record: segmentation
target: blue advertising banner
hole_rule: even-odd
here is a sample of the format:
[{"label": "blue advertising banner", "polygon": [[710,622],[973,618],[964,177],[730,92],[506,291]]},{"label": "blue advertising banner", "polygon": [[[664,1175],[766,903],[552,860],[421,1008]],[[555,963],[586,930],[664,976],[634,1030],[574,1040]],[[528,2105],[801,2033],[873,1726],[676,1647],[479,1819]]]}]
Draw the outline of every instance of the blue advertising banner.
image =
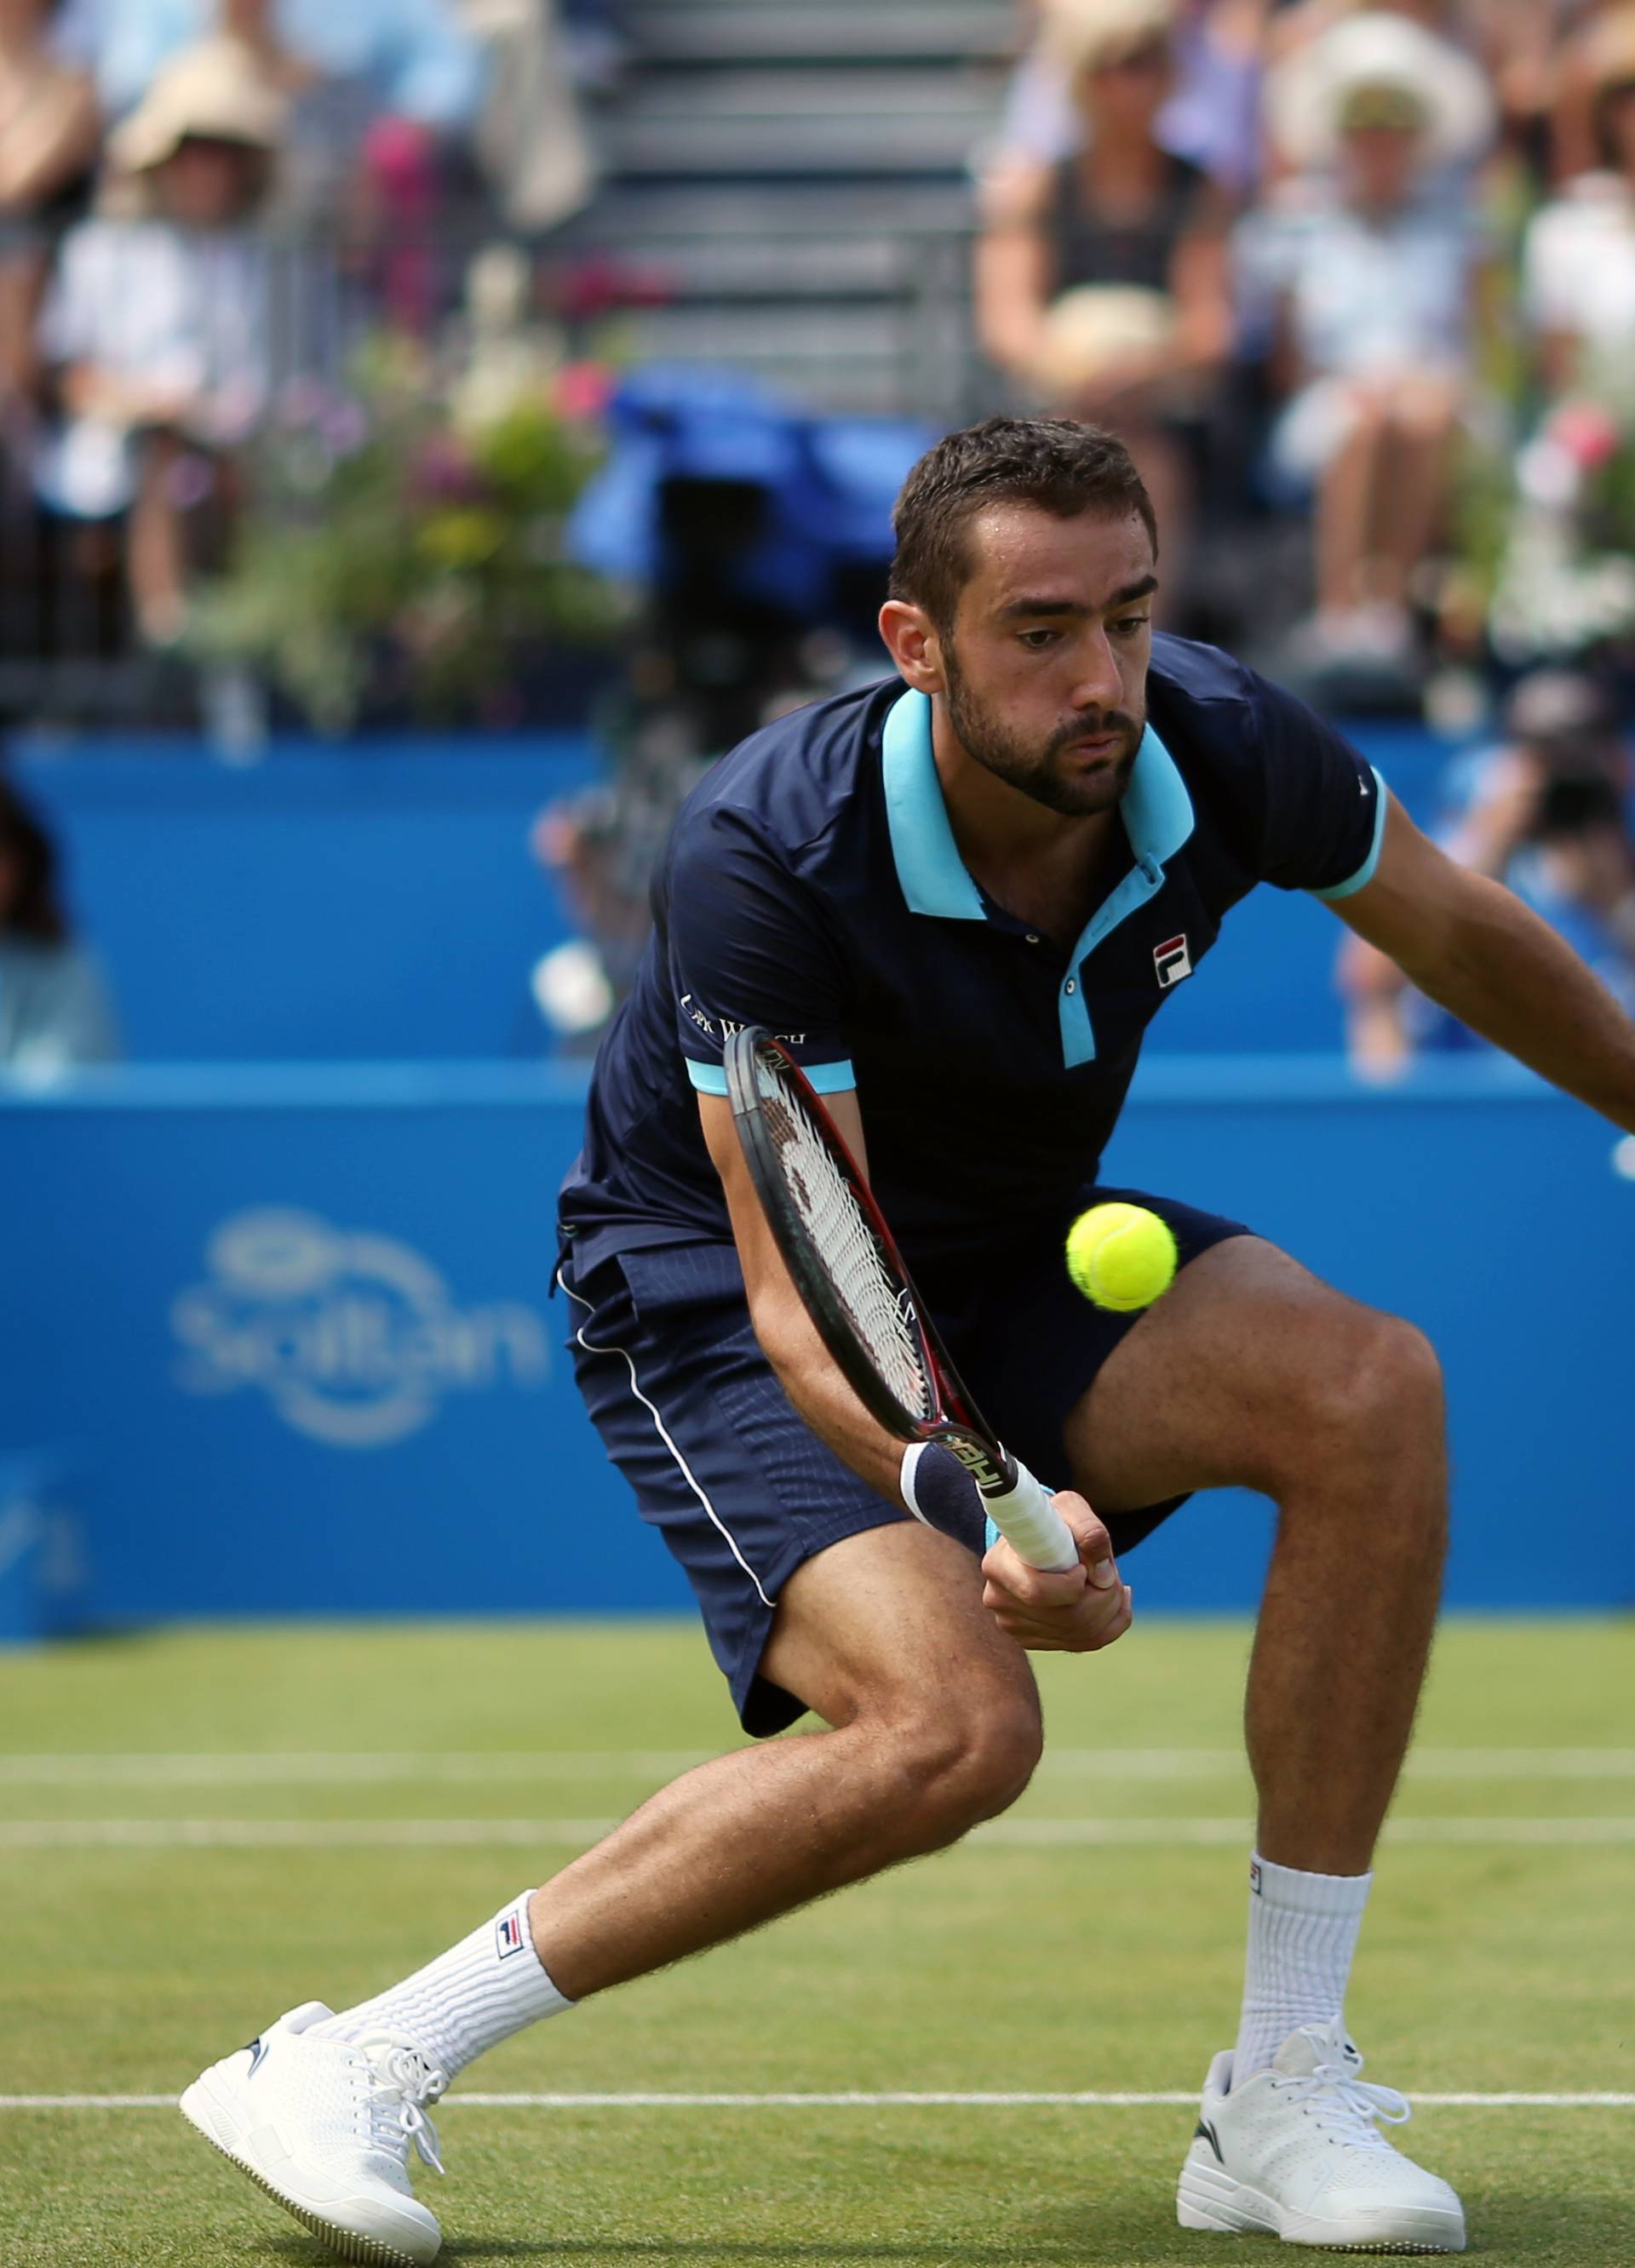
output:
[{"label": "blue advertising banner", "polygon": [[[201,1616],[653,1610],[684,1606],[686,1588],[604,1461],[570,1378],[563,1301],[550,1300],[554,1189],[577,1144],[582,1079],[544,1065],[139,1067],[0,1100],[0,1182],[10,1197],[0,1322],[0,1459],[47,1456],[81,1521],[74,1618],[92,1626]],[[1456,1481],[1453,1603],[1521,1609],[1635,1604],[1634,1446],[1627,1396],[1635,1237],[1635,1144],[1506,1066],[1451,1064],[1386,1093],[1359,1089],[1331,1062],[1243,1058],[1148,1064],[1107,1163],[1108,1175],[1242,1216],[1351,1294],[1410,1316],[1432,1335],[1447,1370]],[[1131,1562],[1142,1608],[1241,1609],[1256,1598],[1270,1529],[1269,1508],[1249,1498],[1212,1496],[1189,1507]],[[39,1540],[13,1521],[18,1561]],[[15,1594],[0,1625],[28,1621]]]},{"label": "blue advertising banner", "polygon": [[264,763],[238,771],[210,761],[194,745],[18,759],[10,777],[51,827],[63,848],[71,907],[109,973],[128,1053],[141,1060],[538,1057],[548,1043],[527,987],[534,961],[571,932],[559,892],[530,851],[530,825],[543,806],[594,776],[596,757],[584,736],[561,733],[509,745],[499,740],[273,749]]},{"label": "blue advertising banner", "polygon": [[[109,971],[129,1054],[146,1061],[540,1057],[549,1042],[527,987],[535,961],[571,932],[570,909],[529,850],[530,825],[542,806],[598,777],[601,761],[588,737],[566,733],[505,740],[472,736],[335,747],[275,741],[264,762],[239,771],[210,761],[195,743],[105,742],[69,760],[23,750],[11,772],[62,843],[73,909]],[[1342,932],[1327,909],[1267,888],[1234,910],[1208,962],[1208,983],[1185,986],[1154,1025],[1149,1049],[1167,1054],[1255,1049],[1334,1050],[1341,1041],[1333,962]],[[1410,810],[1425,815],[1446,753],[1422,734],[1375,726],[1359,737]]]}]

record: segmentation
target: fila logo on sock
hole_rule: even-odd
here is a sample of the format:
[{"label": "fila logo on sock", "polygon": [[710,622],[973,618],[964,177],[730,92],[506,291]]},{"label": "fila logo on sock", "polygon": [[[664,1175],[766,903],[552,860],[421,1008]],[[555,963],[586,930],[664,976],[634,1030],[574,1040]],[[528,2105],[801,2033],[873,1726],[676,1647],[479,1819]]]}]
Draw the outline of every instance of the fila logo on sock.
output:
[{"label": "fila logo on sock", "polygon": [[1160,989],[1168,989],[1193,974],[1187,936],[1184,932],[1155,946],[1153,952],[1155,971]]},{"label": "fila logo on sock", "polygon": [[1260,1896],[1263,1890],[1261,1866],[1259,1860],[1251,1860],[1249,1870],[1249,1883],[1252,1894]]},{"label": "fila logo on sock", "polygon": [[520,1907],[513,1909],[496,1921],[497,1955],[502,1960],[526,1949],[526,1939]]}]

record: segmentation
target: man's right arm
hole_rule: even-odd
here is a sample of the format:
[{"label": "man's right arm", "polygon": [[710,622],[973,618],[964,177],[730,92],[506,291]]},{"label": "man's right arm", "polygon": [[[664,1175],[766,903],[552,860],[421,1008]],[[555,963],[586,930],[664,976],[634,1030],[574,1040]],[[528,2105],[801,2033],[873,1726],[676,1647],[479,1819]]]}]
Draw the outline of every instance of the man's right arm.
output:
[{"label": "man's right arm", "polygon": [[[701,1093],[697,1098],[703,1135],[725,1191],[756,1337],[791,1401],[805,1422],[855,1471],[890,1501],[901,1501],[899,1477],[903,1447],[872,1417],[850,1388],[815,1329],[782,1257],[752,1183],[727,1099]],[[827,1094],[824,1101],[845,1142],[867,1172],[861,1118],[855,1089]]]},{"label": "man's right arm", "polygon": [[[864,1409],[824,1345],[784,1263],[749,1177],[726,1099],[701,1094],[698,1099],[704,1138],[723,1183],[757,1339],[799,1415],[847,1464],[889,1501],[900,1504],[902,1446]],[[1079,1545],[1081,1565],[1069,1572],[1049,1573],[1027,1566],[1002,1538],[983,1557],[984,1603],[1007,1634],[1028,1650],[1092,1652],[1109,1644],[1131,1626],[1130,1595],[1119,1580],[1105,1527],[1081,1496],[1064,1491],[1055,1499]],[[843,1138],[866,1173],[866,1152],[855,1089],[824,1098]]]}]

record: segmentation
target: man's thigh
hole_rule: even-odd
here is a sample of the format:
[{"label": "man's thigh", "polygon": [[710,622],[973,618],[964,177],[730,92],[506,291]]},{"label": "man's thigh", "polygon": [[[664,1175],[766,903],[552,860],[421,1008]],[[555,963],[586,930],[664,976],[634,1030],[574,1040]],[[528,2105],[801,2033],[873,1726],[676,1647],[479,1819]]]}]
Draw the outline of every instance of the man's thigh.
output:
[{"label": "man's thigh", "polygon": [[1037,1724],[1037,1693],[1026,1655],[983,1606],[979,1564],[967,1546],[917,1523],[900,1522],[843,1538],[799,1566],[784,1587],[761,1664],[762,1675],[777,1687],[797,1696],[833,1726],[870,1712],[886,1717],[932,1708],[951,1714],[978,1706],[985,1715],[1007,1711]]},{"label": "man's thigh", "polygon": [[[587,1410],[645,1519],[659,1529],[694,1589],[717,1661],[727,1678],[747,1732],[765,1735],[781,1729],[808,1708],[843,1707],[850,1681],[861,1673],[843,1641],[852,1627],[882,1663],[924,1660],[910,1648],[916,1624],[942,1631],[956,1615],[983,1635],[998,1636],[980,1606],[981,1515],[974,1506],[963,1543],[932,1535],[854,1475],[800,1420],[756,1342],[731,1247],[658,1248],[605,1263],[578,1281],[570,1267],[561,1278],[572,1310],[572,1355]],[[768,1650],[774,1630],[799,1634],[801,1683],[787,1683]],[[842,1554],[837,1548],[902,1530],[903,1542]],[[797,1658],[794,1636],[777,1649],[781,1664]]]},{"label": "man's thigh", "polygon": [[1064,1431],[1072,1477],[1100,1513],[1116,1514],[1210,1487],[1243,1485],[1277,1495],[1301,1459],[1321,1462],[1323,1409],[1343,1405],[1346,1388],[1389,1321],[1322,1282],[1282,1250],[1256,1236],[1242,1235],[1204,1253],[1120,1342],[1067,1417]]}]

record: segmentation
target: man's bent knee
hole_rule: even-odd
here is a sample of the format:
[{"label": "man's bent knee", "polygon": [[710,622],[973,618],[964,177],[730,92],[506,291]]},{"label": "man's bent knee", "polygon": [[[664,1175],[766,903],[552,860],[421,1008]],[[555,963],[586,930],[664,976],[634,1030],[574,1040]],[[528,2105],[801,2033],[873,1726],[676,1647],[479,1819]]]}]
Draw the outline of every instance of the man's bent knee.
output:
[{"label": "man's bent knee", "polygon": [[1335,1429],[1374,1447],[1409,1441],[1440,1445],[1443,1412],[1442,1381],[1440,1362],[1428,1339],[1416,1327],[1393,1315],[1368,1314],[1355,1338],[1343,1373],[1329,1382],[1326,1416]]},{"label": "man's bent knee", "polygon": [[1038,1696],[1026,1656],[998,1628],[981,1602],[981,1580],[973,1555],[946,1536],[905,1521],[864,1531],[806,1562],[785,1588],[761,1671],[855,1740],[849,1771],[870,1773],[865,1805],[880,1865],[942,1847],[1008,1806],[1024,1789],[1039,1756],[1042,1736]]},{"label": "man's bent knee", "polygon": [[[1280,1462],[1278,1494],[1307,1493],[1311,1482],[1336,1473],[1397,1470],[1403,1463],[1440,1464],[1444,1454],[1444,1412],[1441,1370],[1434,1351],[1422,1331],[1399,1318],[1361,1310],[1336,1336],[1314,1347],[1314,1365],[1299,1383]],[[1396,1501],[1407,1510],[1407,1501],[1388,1491],[1381,1504],[1384,1514]]]},{"label": "man's bent knee", "polygon": [[886,1719],[879,1731],[883,1826],[901,1842],[902,1857],[941,1849],[1011,1806],[1026,1789],[1042,1750],[1042,1725],[1035,1697],[981,1685],[936,1705]]}]

